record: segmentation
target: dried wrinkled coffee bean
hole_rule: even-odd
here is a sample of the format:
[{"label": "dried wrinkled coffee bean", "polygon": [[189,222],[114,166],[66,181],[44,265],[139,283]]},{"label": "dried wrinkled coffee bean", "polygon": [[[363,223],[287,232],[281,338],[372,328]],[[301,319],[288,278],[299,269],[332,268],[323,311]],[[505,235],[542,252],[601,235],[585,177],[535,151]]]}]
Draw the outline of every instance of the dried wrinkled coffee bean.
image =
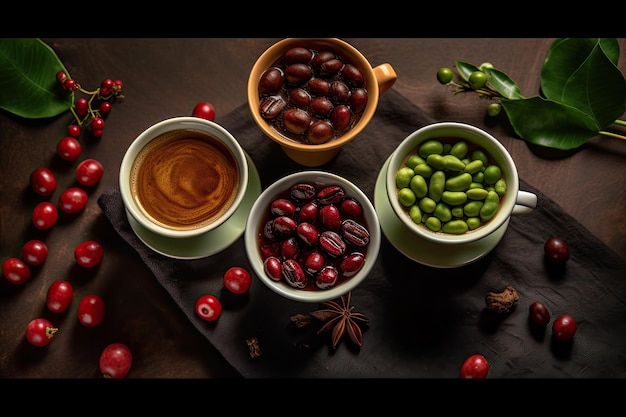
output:
[{"label": "dried wrinkled coffee bean", "polygon": [[336,204],[340,202],[345,196],[345,190],[340,186],[336,185],[332,185],[323,188],[317,193],[317,197],[318,201],[322,204]]},{"label": "dried wrinkled coffee bean", "polygon": [[342,237],[337,233],[333,231],[325,231],[320,234],[319,239],[319,243],[322,248],[325,252],[334,257],[338,257],[343,255],[346,250],[346,244]]},{"label": "dried wrinkled coffee bean", "polygon": [[266,238],[271,241],[275,241],[278,237],[275,230],[273,226],[273,220],[268,220],[270,221],[267,221],[263,229],[263,233]]},{"label": "dried wrinkled coffee bean", "polygon": [[352,219],[347,219],[342,222],[341,229],[342,236],[349,242],[357,246],[362,247],[369,245],[370,236],[369,231],[364,226]]},{"label": "dried wrinkled coffee bean", "polygon": [[287,283],[293,287],[298,288],[304,288],[307,283],[307,279],[305,274],[302,268],[298,262],[292,259],[287,259],[282,264],[281,272]]},{"label": "dried wrinkled coffee bean", "polygon": [[312,184],[302,183],[301,184],[297,184],[291,187],[290,192],[290,196],[295,200],[299,202],[303,202],[312,200],[316,195],[316,189]]},{"label": "dried wrinkled coffee bean", "polygon": [[286,105],[285,101],[281,97],[277,96],[269,96],[263,98],[260,103],[260,112],[262,117],[266,119],[273,119],[279,116],[285,107]]}]

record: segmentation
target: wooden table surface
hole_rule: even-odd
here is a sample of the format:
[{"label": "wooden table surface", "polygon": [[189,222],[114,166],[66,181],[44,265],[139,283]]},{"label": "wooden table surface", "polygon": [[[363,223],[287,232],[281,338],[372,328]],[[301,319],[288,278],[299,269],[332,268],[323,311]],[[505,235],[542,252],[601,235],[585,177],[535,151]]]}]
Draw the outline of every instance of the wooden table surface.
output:
[{"label": "wooden table surface", "polygon": [[[69,113],[41,122],[26,122],[0,111],[0,191],[0,258],[19,257],[23,243],[35,238],[44,240],[51,251],[44,265],[34,268],[29,282],[19,286],[0,279],[0,377],[39,378],[100,378],[98,359],[103,346],[114,341],[118,330],[135,336],[134,363],[128,378],[174,378],[241,377],[193,326],[133,250],[118,237],[97,204],[97,197],[106,187],[117,185],[120,162],[131,140],[151,124],[172,116],[187,116],[198,101],[212,101],[218,118],[245,104],[248,74],[258,55],[278,39],[250,38],[243,39],[194,38],[122,39],[72,38],[43,40],[52,47],[75,80],[94,90],[103,78],[122,79],[126,100],[115,104],[106,121],[105,134],[98,140],[83,140],[82,158],[96,158],[105,166],[105,176],[91,193],[87,208],[77,216],[67,216],[46,232],[36,230],[31,223],[32,207],[41,200],[29,187],[30,172],[41,165],[53,169],[59,184],[52,201],[74,181],[72,164],[58,158],[55,148],[72,119]],[[500,38],[494,39],[432,38],[345,38],[368,58],[372,65],[390,62],[399,77],[393,88],[438,121],[458,121],[480,126],[500,139],[514,157],[521,178],[543,193],[626,260],[626,163],[626,140],[595,136],[576,152],[550,152],[535,149],[515,136],[506,122],[490,123],[485,118],[485,102],[472,94],[456,95],[435,80],[438,67],[451,67],[458,60],[478,65],[487,60],[515,80],[525,96],[537,95],[540,83],[540,71],[552,38]],[[44,307],[48,284],[57,279],[67,279],[75,284],[75,302],[65,315],[76,315],[77,297],[90,293],[107,294],[110,314],[96,332],[81,331],[79,321],[65,318],[63,331],[45,348],[31,347],[23,337],[27,323],[35,317],[55,317]],[[77,243],[91,238],[100,241],[106,256],[96,273],[83,273],[74,266],[73,250]],[[626,74],[626,59],[620,58],[619,69]],[[626,48],[626,39],[619,39],[622,52]]]}]

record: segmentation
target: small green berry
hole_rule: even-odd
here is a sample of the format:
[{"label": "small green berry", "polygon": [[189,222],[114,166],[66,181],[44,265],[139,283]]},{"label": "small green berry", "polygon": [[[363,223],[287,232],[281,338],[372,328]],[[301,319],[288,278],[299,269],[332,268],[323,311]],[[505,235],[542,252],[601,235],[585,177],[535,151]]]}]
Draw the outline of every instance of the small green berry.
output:
[{"label": "small green berry", "polygon": [[454,76],[454,75],[453,71],[449,68],[445,67],[441,67],[437,72],[437,78],[440,83],[445,85],[451,82]]},{"label": "small green berry", "polygon": [[484,72],[485,69],[490,69],[494,68],[492,64],[488,62],[484,62],[479,66],[479,70]]},{"label": "small green berry", "polygon": [[482,88],[486,85],[488,78],[487,74],[481,71],[474,71],[470,76],[468,80],[470,85],[473,89],[478,89]]},{"label": "small green berry", "polygon": [[499,103],[490,103],[487,107],[487,114],[492,117],[494,117],[500,114],[501,110],[501,104]]}]

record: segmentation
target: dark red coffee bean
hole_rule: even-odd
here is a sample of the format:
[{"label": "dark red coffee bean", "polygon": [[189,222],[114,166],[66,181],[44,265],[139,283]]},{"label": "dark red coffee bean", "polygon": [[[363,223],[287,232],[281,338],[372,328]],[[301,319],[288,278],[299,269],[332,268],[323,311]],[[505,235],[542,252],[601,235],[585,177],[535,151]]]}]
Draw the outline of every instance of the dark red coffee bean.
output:
[{"label": "dark red coffee bean", "polygon": [[296,261],[292,259],[287,259],[282,264],[281,272],[287,283],[293,287],[298,288],[304,288],[307,284],[307,279],[305,274],[300,264]]}]

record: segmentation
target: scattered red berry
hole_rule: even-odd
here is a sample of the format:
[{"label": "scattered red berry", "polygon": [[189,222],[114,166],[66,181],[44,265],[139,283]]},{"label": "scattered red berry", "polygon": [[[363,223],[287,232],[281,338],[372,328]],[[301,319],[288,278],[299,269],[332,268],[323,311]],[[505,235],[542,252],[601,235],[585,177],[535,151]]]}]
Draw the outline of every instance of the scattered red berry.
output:
[{"label": "scattered red berry", "polygon": [[529,317],[532,322],[540,326],[546,326],[550,319],[550,314],[547,308],[541,302],[535,302],[530,305],[529,310]]},{"label": "scattered red berry", "polygon": [[569,258],[570,254],[567,242],[561,238],[552,236],[545,242],[544,247],[545,259],[546,257],[547,261],[554,265],[561,265],[565,263]]},{"label": "scattered red berry", "polygon": [[78,212],[84,209],[88,202],[88,195],[84,189],[77,187],[70,187],[62,192],[59,197],[58,208],[64,212],[69,214],[73,214]]},{"label": "scattered red berry", "polygon": [[14,284],[22,284],[26,282],[30,277],[30,269],[26,263],[22,260],[16,257],[12,257],[6,259],[3,263],[2,267],[2,271],[5,278],[10,282]]},{"label": "scattered red berry", "polygon": [[112,343],[106,347],[101,353],[99,360],[99,369],[104,378],[120,379],[126,377],[132,365],[132,352],[127,345],[120,343]]},{"label": "scattered red berry", "polygon": [[220,316],[222,311],[222,305],[218,298],[211,294],[205,294],[198,297],[195,306],[195,311],[198,316],[202,319],[206,321],[213,321],[217,320]]},{"label": "scattered red berry", "polygon": [[481,379],[486,378],[489,371],[489,363],[483,355],[475,354],[468,357],[463,363],[460,369],[460,378],[469,379]]},{"label": "scattered red berry", "polygon": [[46,305],[49,310],[55,313],[61,313],[68,309],[72,302],[74,291],[72,286],[67,280],[56,280],[48,288],[46,299]]},{"label": "scattered red berry", "polygon": [[211,121],[215,121],[215,111],[214,107],[211,103],[207,102],[199,102],[193,109],[192,116],[205,119]]},{"label": "scattered red berry", "polygon": [[29,322],[26,329],[26,337],[29,343],[34,346],[39,347],[47,346],[51,341],[58,329],[54,327],[49,320],[42,318],[36,318]]},{"label": "scattered red berry", "polygon": [[92,186],[99,182],[103,176],[104,170],[103,165],[98,161],[94,159],[87,159],[80,162],[76,168],[75,172],[77,181],[81,184],[85,186]]},{"label": "scattered red berry", "polygon": [[558,340],[563,341],[567,341],[571,339],[574,335],[577,328],[577,324],[575,319],[569,315],[565,314],[557,317],[553,323],[552,329],[553,331],[553,336]]},{"label": "scattered red berry", "polygon": [[21,252],[21,257],[23,261],[31,265],[40,265],[44,263],[48,256],[49,251],[47,246],[42,240],[33,239],[26,242],[23,246]]},{"label": "scattered red berry", "polygon": [[74,161],[80,156],[82,152],[82,148],[78,140],[74,137],[70,136],[66,136],[59,141],[57,145],[57,152],[60,157],[66,160],[70,161]]},{"label": "scattered red berry", "polygon": [[32,215],[32,221],[34,225],[37,229],[44,230],[51,228],[56,222],[58,218],[58,211],[55,205],[48,201],[38,203],[33,210]]},{"label": "scattered red berry", "polygon": [[91,294],[83,297],[78,306],[78,318],[81,324],[88,327],[93,327],[99,325],[104,319],[106,310],[104,300],[99,296],[95,294]]},{"label": "scattered red berry", "polygon": [[248,271],[241,267],[230,267],[225,273],[223,277],[224,285],[228,290],[235,294],[242,294],[246,292],[249,288],[251,284],[251,277]]},{"label": "scattered red berry", "polygon": [[76,262],[80,265],[87,268],[91,268],[97,266],[101,261],[103,257],[103,248],[97,241],[93,240],[88,240],[78,244],[74,251]]},{"label": "scattered red berry", "polygon": [[56,190],[57,184],[56,177],[50,169],[43,167],[39,167],[32,171],[30,178],[30,182],[31,186],[36,193],[42,196],[49,196]]}]

